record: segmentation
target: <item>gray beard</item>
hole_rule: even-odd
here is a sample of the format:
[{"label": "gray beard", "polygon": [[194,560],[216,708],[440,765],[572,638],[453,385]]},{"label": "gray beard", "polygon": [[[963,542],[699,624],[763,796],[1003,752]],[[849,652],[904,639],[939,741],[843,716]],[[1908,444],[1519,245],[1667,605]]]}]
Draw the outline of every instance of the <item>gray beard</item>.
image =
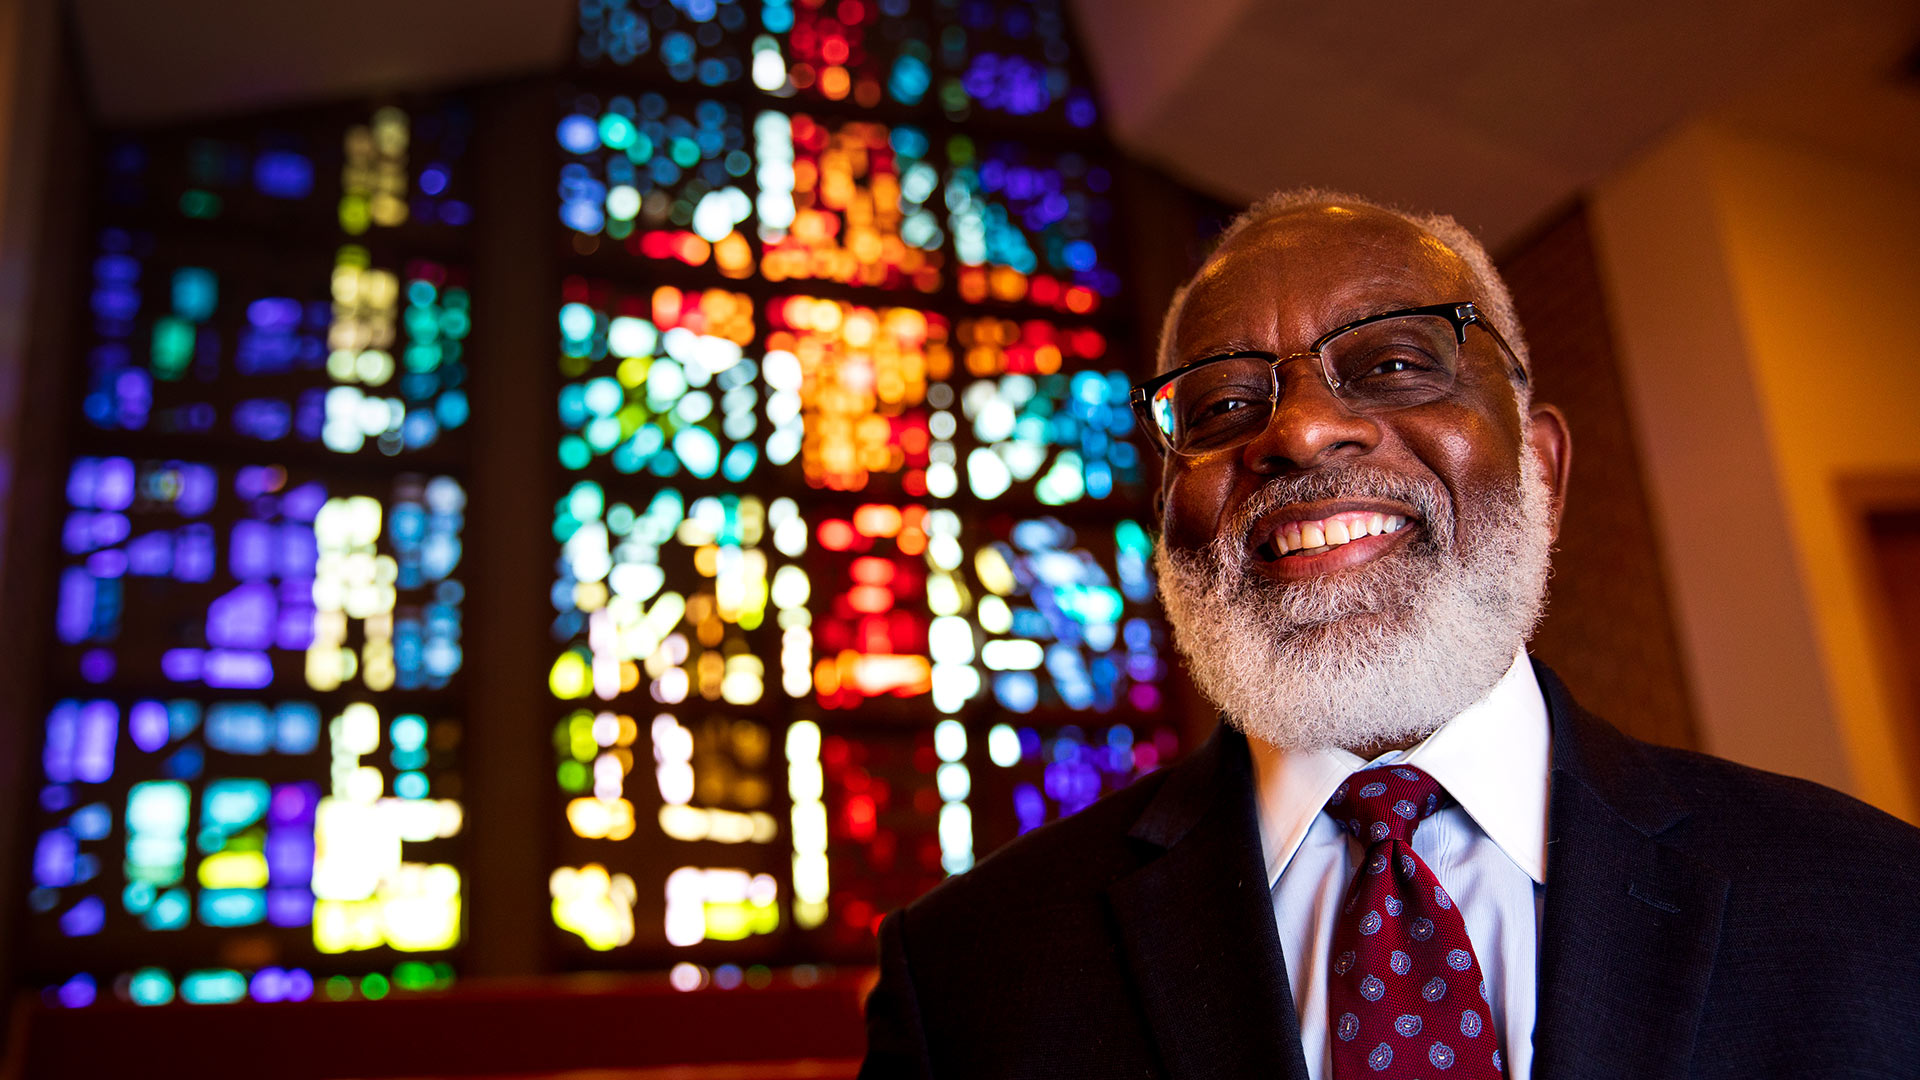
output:
[{"label": "gray beard", "polygon": [[[1470,551],[1455,550],[1455,509],[1446,488],[1355,463],[1274,480],[1254,495],[1206,550],[1185,553],[1156,545],[1155,568],[1174,639],[1197,684],[1239,731],[1284,749],[1358,748],[1418,741],[1486,695],[1511,666],[1545,610],[1552,538],[1551,496],[1541,465],[1523,442],[1517,488],[1489,501],[1472,520],[1478,540]],[[1249,572],[1246,536],[1258,517],[1289,502],[1338,498],[1390,498],[1412,505],[1426,534],[1361,567],[1285,585]]]}]

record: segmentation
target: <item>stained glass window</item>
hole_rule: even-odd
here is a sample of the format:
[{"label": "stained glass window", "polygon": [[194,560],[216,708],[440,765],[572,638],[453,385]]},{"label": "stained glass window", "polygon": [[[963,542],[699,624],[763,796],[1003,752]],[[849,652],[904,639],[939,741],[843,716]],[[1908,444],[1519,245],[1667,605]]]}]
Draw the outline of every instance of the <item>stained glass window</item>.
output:
[{"label": "stained glass window", "polygon": [[[340,999],[446,986],[460,961],[473,894],[464,744],[489,704],[467,702],[466,648],[510,617],[466,597],[468,510],[506,494],[468,467],[477,447],[506,440],[540,465],[537,522],[551,544],[534,564],[498,566],[545,589],[545,650],[504,660],[546,708],[514,719],[541,732],[548,856],[524,874],[546,883],[555,967],[673,969],[674,986],[765,982],[765,964],[870,963],[877,920],[1013,839],[1159,767],[1182,750],[1164,711],[1167,638],[1154,606],[1143,507],[1151,480],[1124,399],[1141,362],[1118,276],[1113,160],[1059,0],[580,0],[575,57],[564,76],[525,89],[550,107],[528,147],[493,148],[542,174],[527,206],[476,189],[469,145],[492,136],[455,100],[327,110],[109,140],[93,224],[74,437],[65,470],[32,870],[29,967],[57,1003]],[[487,273],[475,209],[548,223],[553,275]],[[553,352],[500,358],[485,352],[487,310],[538,308]],[[472,413],[473,349],[523,402],[510,420]],[[479,283],[536,279],[527,295],[482,296]]]},{"label": "stained glass window", "polygon": [[1039,130],[1088,129],[1098,122],[1098,108],[1084,73],[1075,65],[1063,0],[761,0],[756,14],[741,0],[582,0],[577,53],[586,69],[624,68],[642,79],[666,79],[695,88],[731,86],[745,80],[768,96],[830,102],[866,111],[891,104],[921,109],[954,122],[991,117],[1033,122]]},{"label": "stained glass window", "polygon": [[590,0],[582,5],[576,90],[559,95],[564,273],[559,304],[560,438],[554,502],[553,654],[548,674],[559,814],[568,831],[549,879],[555,923],[579,966],[726,965],[868,959],[876,920],[1020,833],[1078,810],[1180,752],[1161,710],[1167,641],[1153,602],[1147,531],[1133,518],[1148,483],[1125,400],[1137,356],[1114,321],[1113,172],[1101,144],[1078,133],[1098,119],[1057,4],[959,0]]},{"label": "stained glass window", "polygon": [[108,149],[86,310],[85,374],[72,458],[67,463],[29,899],[29,964],[68,1006],[111,995],[138,1004],[363,997],[447,984],[464,928],[462,717],[455,696],[463,666],[466,390],[473,307],[463,253],[470,212],[463,161],[472,123],[457,105],[317,113],[232,129],[221,137],[128,136]]}]

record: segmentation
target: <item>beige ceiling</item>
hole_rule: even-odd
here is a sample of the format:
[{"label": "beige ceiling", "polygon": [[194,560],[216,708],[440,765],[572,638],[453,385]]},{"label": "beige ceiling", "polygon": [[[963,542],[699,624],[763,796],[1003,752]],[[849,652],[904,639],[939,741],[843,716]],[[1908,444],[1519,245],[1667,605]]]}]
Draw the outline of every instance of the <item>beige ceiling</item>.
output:
[{"label": "beige ceiling", "polygon": [[81,60],[97,114],[112,124],[152,122],[391,91],[429,88],[555,69],[569,54],[575,8],[568,0],[65,0],[78,36]]},{"label": "beige ceiling", "polygon": [[1072,0],[1116,137],[1134,152],[1231,201],[1246,201],[1276,187],[1304,184],[1350,189],[1397,203],[1452,212],[1499,247],[1686,118],[1709,117],[1807,140],[1911,172],[1920,172],[1920,92],[1895,85],[1894,74],[1920,35],[1920,12],[1912,3],[1877,0],[1518,0],[1440,4],[1410,0],[1372,0],[1366,4],[1222,0],[1187,5],[1158,0]]},{"label": "beige ceiling", "polygon": [[[1920,174],[1920,92],[1891,78],[1920,35],[1920,9],[1908,0],[1515,0],[1442,4],[1409,0],[1301,3],[1254,0],[1070,0],[1117,139],[1128,149],[1223,199],[1243,201],[1275,187],[1307,183],[1346,188],[1408,205],[1452,211],[1499,247],[1685,119],[1704,116],[1817,144],[1888,167]],[[68,0],[96,110],[109,122],[149,122],[389,90],[430,87],[552,69],[568,54],[573,4],[560,0]]]}]

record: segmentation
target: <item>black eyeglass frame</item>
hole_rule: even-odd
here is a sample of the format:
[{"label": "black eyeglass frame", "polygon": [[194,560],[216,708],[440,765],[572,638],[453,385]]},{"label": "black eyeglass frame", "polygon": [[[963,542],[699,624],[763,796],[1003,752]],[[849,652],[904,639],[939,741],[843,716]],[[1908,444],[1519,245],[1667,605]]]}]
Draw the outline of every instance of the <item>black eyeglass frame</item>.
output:
[{"label": "black eyeglass frame", "polygon": [[1368,316],[1333,329],[1314,341],[1307,350],[1285,355],[1253,350],[1204,357],[1132,386],[1128,400],[1136,422],[1162,455],[1196,456],[1174,449],[1152,416],[1152,399],[1159,390],[1176,379],[1206,365],[1229,360],[1255,358],[1267,360],[1273,371],[1271,407],[1277,407],[1280,384],[1277,370],[1284,364],[1302,357],[1313,357],[1318,361],[1322,378],[1335,398],[1340,399],[1340,384],[1327,369],[1322,352],[1326,345],[1341,336],[1373,323],[1410,316],[1435,316],[1447,319],[1453,327],[1458,344],[1464,347],[1467,326],[1477,324],[1493,339],[1510,362],[1514,379],[1522,388],[1529,384],[1528,374],[1510,345],[1473,302],[1459,301],[1391,311]]}]

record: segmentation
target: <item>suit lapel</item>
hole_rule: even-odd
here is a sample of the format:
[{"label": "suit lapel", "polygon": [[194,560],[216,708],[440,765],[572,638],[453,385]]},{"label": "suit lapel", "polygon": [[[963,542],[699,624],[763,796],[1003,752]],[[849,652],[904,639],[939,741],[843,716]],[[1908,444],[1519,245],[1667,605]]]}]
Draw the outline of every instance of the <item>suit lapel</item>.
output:
[{"label": "suit lapel", "polygon": [[1579,708],[1553,673],[1535,664],[1552,719],[1553,766],[1545,911],[1539,954],[1538,1007],[1534,1037],[1534,1076],[1672,1078],[1686,1075],[1717,947],[1728,882],[1724,876],[1662,842],[1660,837],[1686,818],[1685,806],[1630,740]]},{"label": "suit lapel", "polygon": [[1249,755],[1243,737],[1223,726],[1203,748],[1175,769],[1130,833],[1149,852],[1144,866],[1113,884],[1109,893],[1123,955],[1167,1071],[1172,1077],[1273,1076],[1307,1080],[1298,1027],[1261,858]]}]

